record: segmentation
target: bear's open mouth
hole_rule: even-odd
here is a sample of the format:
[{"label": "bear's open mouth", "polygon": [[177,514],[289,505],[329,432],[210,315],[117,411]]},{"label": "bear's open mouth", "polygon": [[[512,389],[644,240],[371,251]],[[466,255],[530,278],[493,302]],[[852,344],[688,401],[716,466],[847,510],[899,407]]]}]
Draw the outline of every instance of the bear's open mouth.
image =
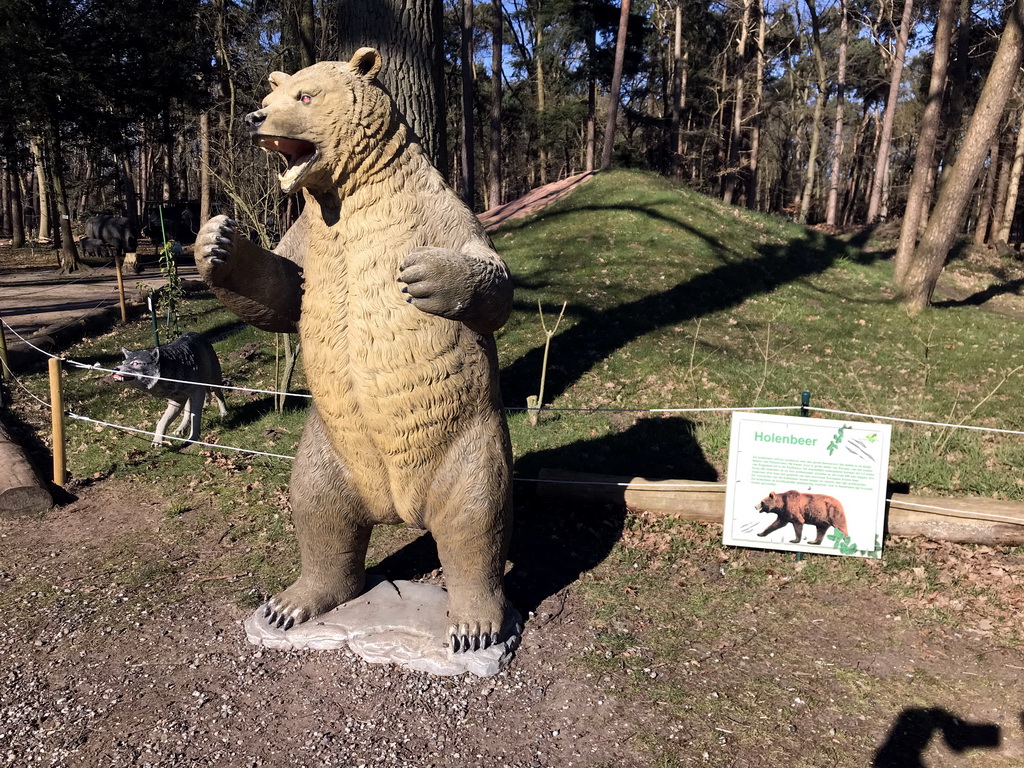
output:
[{"label": "bear's open mouth", "polygon": [[286,170],[279,175],[279,181],[283,190],[287,192],[294,188],[295,184],[316,159],[318,155],[317,147],[311,142],[283,137],[267,136],[258,136],[256,140],[257,145],[265,150],[278,152],[284,159],[287,165]]}]

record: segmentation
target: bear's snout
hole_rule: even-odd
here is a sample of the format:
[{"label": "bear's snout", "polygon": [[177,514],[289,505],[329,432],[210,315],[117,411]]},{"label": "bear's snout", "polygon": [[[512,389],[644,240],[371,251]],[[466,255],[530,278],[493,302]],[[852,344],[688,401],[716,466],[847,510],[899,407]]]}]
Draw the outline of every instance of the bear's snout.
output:
[{"label": "bear's snout", "polygon": [[266,119],[267,115],[263,110],[257,110],[246,115],[243,119],[248,128],[253,131],[259,128]]}]

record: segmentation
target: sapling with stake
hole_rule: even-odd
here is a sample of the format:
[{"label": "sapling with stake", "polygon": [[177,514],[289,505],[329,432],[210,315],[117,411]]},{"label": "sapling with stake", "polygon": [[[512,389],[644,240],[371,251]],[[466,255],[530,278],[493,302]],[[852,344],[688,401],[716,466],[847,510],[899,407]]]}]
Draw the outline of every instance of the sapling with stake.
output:
[{"label": "sapling with stake", "polygon": [[539,420],[540,411],[543,407],[547,365],[551,340],[555,334],[562,319],[567,305],[567,301],[563,303],[560,313],[553,328],[549,331],[545,322],[543,310],[538,298],[538,307],[542,328],[545,334],[545,339],[539,393],[535,396],[528,396],[527,403],[530,424],[536,426]]}]

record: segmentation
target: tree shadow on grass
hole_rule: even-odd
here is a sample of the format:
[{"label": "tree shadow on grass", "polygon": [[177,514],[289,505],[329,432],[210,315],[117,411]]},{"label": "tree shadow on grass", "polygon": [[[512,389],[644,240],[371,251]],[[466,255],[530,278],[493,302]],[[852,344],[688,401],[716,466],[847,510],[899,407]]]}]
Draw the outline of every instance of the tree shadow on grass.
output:
[{"label": "tree shadow on grass", "polygon": [[873,768],[926,768],[923,756],[935,733],[940,734],[948,747],[956,753],[963,753],[971,749],[993,749],[999,746],[1001,736],[999,726],[988,723],[969,723],[942,708],[907,708],[901,713],[892,727],[885,742],[878,750],[872,763]]},{"label": "tree shadow on grass", "polygon": [[[647,208],[635,207],[637,212],[659,221],[688,230],[711,246],[723,263],[665,291],[601,311],[594,311],[583,305],[573,305],[572,312],[581,318],[577,324],[557,336],[557,345],[574,353],[560,357],[563,376],[549,384],[550,399],[556,398],[602,360],[629,343],[660,328],[685,322],[738,305],[752,296],[768,293],[783,285],[824,272],[841,258],[867,263],[877,259],[877,254],[865,253],[859,249],[871,232],[865,230],[847,243],[808,229],[802,238],[780,245],[760,245],[756,257],[740,258],[717,240],[676,219]],[[538,345],[502,370],[502,383],[506,404],[520,404],[532,393],[542,365],[543,345]]]},{"label": "tree shadow on grass", "polygon": [[953,299],[935,302],[931,306],[938,308],[951,308],[971,306],[980,306],[997,296],[1010,294],[1019,296],[1024,288],[1024,278],[1018,278],[995,284],[961,299]]},{"label": "tree shadow on grass", "polygon": [[[506,576],[506,591],[510,600],[524,616],[602,562],[621,538],[626,514],[624,501],[587,501],[585,497],[570,501],[551,499],[532,480],[540,468],[584,469],[596,473],[625,475],[654,474],[696,480],[717,480],[717,471],[706,460],[694,436],[693,424],[684,418],[644,418],[625,431],[529,454],[516,463],[515,516],[509,559],[512,565]],[[438,567],[437,549],[431,537],[423,535],[382,560],[368,571],[394,579],[412,579]]]}]

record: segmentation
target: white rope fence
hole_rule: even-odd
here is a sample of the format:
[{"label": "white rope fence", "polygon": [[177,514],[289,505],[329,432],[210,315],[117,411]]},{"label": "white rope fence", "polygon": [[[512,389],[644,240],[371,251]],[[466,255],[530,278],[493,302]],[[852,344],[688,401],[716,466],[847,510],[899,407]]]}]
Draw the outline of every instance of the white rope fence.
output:
[{"label": "white rope fence", "polygon": [[[570,413],[625,413],[680,414],[787,411],[803,410],[809,412],[855,417],[875,421],[886,421],[947,429],[960,429],[1008,435],[1024,435],[1024,431],[976,425],[947,423],[818,407],[809,405],[783,406],[714,407],[702,408],[593,408],[543,407],[544,411]],[[513,478],[515,482],[529,484],[553,484],[615,487],[642,490],[698,489],[713,490],[726,488],[726,483],[639,483],[610,481],[545,479],[537,478]],[[996,521],[1020,522],[1019,518],[917,503],[900,500],[899,504],[953,517],[969,515]],[[226,451],[278,459],[294,460],[295,456],[221,444],[190,440],[176,436],[164,435],[165,439]],[[31,343],[0,318],[0,324],[30,348],[42,355],[82,370],[114,373],[113,369],[102,368],[98,363],[91,365],[50,353]],[[154,437],[157,433],[88,417],[65,409],[65,415],[74,420],[148,437]],[[242,392],[309,399],[312,395],[255,388],[212,384],[207,386]],[[8,366],[3,365],[8,377],[31,398],[46,408],[52,408],[52,404],[32,393]],[[524,407],[508,407],[507,411],[514,412],[536,410]],[[193,384],[192,381],[162,378],[166,382]],[[892,503],[891,497],[885,500]]]},{"label": "white rope fence", "polygon": [[[171,435],[164,435],[163,438],[191,444],[224,450],[261,456],[291,460],[295,459],[294,455],[279,454],[213,443],[198,441],[192,441],[188,439]],[[155,437],[157,433],[99,420],[77,414],[67,410],[66,415],[72,419],[93,424],[150,437]]]}]

